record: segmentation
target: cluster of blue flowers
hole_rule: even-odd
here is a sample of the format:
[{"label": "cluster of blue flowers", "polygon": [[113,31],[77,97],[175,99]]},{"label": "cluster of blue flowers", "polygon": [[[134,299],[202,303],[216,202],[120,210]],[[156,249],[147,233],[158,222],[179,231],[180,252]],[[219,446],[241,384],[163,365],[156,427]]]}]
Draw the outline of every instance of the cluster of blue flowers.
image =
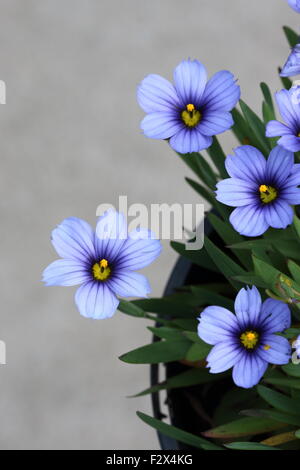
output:
[{"label": "cluster of blue flowers", "polygon": [[[161,244],[148,229],[128,233],[125,216],[109,209],[98,221],[95,232],[86,221],[73,217],[66,219],[52,232],[52,243],[61,259],[55,261],[44,270],[43,279],[47,286],[71,286],[80,285],[75,296],[75,301],[81,315],[88,318],[101,319],[112,317],[119,304],[119,297],[146,297],[150,292],[150,285],[144,276],[136,272],[153,262],[161,253]],[[284,123],[273,120],[267,124],[266,137],[280,137],[278,144],[266,159],[260,151],[248,144],[236,148],[234,154],[226,157],[225,166],[230,177],[219,182],[216,189],[216,197],[219,202],[235,208],[231,214],[230,221],[235,230],[245,236],[254,237],[262,235],[270,227],[282,230],[293,222],[293,205],[300,204],[300,165],[294,163],[294,152],[300,151],[300,87],[296,86],[288,90],[282,90],[276,94],[276,100]],[[144,134],[150,138],[167,140],[172,148],[179,153],[187,154],[205,149],[211,146],[214,136],[227,130],[234,124],[231,112],[240,99],[240,88],[230,71],[220,71],[208,80],[205,66],[198,61],[189,59],[182,62],[174,69],[174,84],[158,75],[149,75],[139,85],[137,95],[139,104],[146,113],[141,125]],[[211,373],[218,373],[233,368],[233,380],[240,387],[249,388],[258,383],[264,374],[269,364],[287,364],[291,356],[291,348],[288,340],[279,334],[291,326],[291,316],[288,306],[279,300],[269,299],[263,302],[256,287],[241,289],[235,300],[235,314],[222,307],[212,306],[205,308],[199,319],[198,336],[213,347],[206,360]],[[300,72],[300,44],[292,52],[282,72],[284,76]],[[300,0],[289,0],[290,6],[300,13]],[[300,336],[296,344],[296,351],[300,358]]]}]

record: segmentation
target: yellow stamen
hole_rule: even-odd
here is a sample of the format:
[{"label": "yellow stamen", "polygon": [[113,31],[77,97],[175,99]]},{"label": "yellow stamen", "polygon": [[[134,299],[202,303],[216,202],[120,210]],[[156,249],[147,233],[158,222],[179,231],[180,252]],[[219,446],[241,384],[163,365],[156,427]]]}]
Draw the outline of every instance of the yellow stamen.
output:
[{"label": "yellow stamen", "polygon": [[265,345],[264,345],[263,349],[267,351],[271,348],[271,346],[267,344]]},{"label": "yellow stamen", "polygon": [[259,188],[260,198],[263,203],[267,204],[271,202],[277,198],[278,194],[277,190],[274,187],[263,184],[259,186]]},{"label": "yellow stamen", "polygon": [[259,191],[262,193],[265,193],[267,191],[268,187],[266,185],[262,185],[259,187]]},{"label": "yellow stamen", "polygon": [[195,106],[192,104],[187,104],[186,108],[187,110],[187,111],[191,112],[195,110]]},{"label": "yellow stamen", "polygon": [[254,331],[245,331],[245,332],[241,334],[240,338],[241,342],[246,349],[254,349],[258,343],[259,337],[258,333]]},{"label": "yellow stamen", "polygon": [[94,278],[95,279],[99,281],[105,281],[110,276],[111,272],[108,262],[105,258],[98,262],[100,263],[95,263],[92,268],[92,270]]}]

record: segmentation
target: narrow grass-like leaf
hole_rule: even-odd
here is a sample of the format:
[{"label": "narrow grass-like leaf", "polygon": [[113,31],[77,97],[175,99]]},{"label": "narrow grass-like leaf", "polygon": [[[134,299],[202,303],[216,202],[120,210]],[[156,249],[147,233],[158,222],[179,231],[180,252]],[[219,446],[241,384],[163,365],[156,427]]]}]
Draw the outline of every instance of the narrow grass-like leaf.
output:
[{"label": "narrow grass-like leaf", "polygon": [[299,34],[297,34],[294,30],[287,26],[285,26],[283,27],[284,33],[291,48],[295,47],[300,41],[299,40]]},{"label": "narrow grass-like leaf", "polygon": [[284,395],[283,394],[261,385],[260,384],[257,388],[259,395],[270,405],[276,409],[282,412],[300,417],[300,403],[295,400]]},{"label": "narrow grass-like leaf", "polygon": [[179,441],[197,448],[208,450],[224,450],[223,448],[211,442],[175,427],[156,419],[145,414],[137,411],[137,416],[144,422],[160,432],[165,435],[175,439]]},{"label": "narrow grass-like leaf", "polygon": [[225,447],[229,449],[236,450],[243,450],[247,451],[250,450],[262,451],[271,450],[281,450],[274,447],[269,446],[258,443],[252,442],[233,442],[235,443],[226,444]]},{"label": "narrow grass-like leaf", "polygon": [[135,364],[151,364],[164,363],[182,360],[184,359],[192,343],[188,340],[183,338],[182,340],[170,341],[171,340],[162,341],[158,341],[144,346],[136,349],[126,354],[122,355],[119,359],[126,363]]},{"label": "narrow grass-like leaf", "polygon": [[236,438],[255,435],[266,433],[282,428],[282,424],[267,418],[263,418],[245,417],[217,427],[202,433],[204,437],[220,439],[227,439]]}]

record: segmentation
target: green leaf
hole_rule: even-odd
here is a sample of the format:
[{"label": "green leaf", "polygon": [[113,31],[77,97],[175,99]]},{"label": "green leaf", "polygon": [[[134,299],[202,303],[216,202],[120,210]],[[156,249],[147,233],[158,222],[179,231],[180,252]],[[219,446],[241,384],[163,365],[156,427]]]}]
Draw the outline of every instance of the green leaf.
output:
[{"label": "green leaf", "polygon": [[226,447],[233,450],[255,450],[259,451],[259,450],[263,451],[268,450],[281,450],[277,448],[253,442],[233,442],[235,443],[226,444],[225,447]]},{"label": "green leaf", "polygon": [[267,284],[258,276],[254,273],[251,272],[251,273],[243,275],[235,276],[232,278],[237,281],[238,281],[247,285],[254,285],[257,287],[263,288],[266,289],[268,288],[268,284]]},{"label": "green leaf", "polygon": [[289,363],[289,364],[282,366],[282,370],[287,374],[290,376],[295,377],[296,377],[300,378],[300,364],[296,365],[296,364]]},{"label": "green leaf", "polygon": [[[242,243],[244,240],[244,238],[236,232],[228,222],[228,221],[224,222],[218,217],[214,213],[209,213],[207,217],[210,222],[217,233],[227,245],[238,244]],[[239,260],[246,268],[251,269],[253,264],[251,258],[250,254],[246,253],[242,253],[233,249],[232,251],[234,252],[236,256]]]},{"label": "green leaf", "polygon": [[133,301],[134,305],[135,305],[147,312],[150,312],[162,315],[163,316],[170,316],[182,317],[195,316],[196,311],[194,307],[189,305],[180,299],[180,294],[177,295],[175,299],[173,295],[171,300],[169,296],[161,298],[141,299]]},{"label": "green leaf", "polygon": [[211,190],[210,190],[206,188],[202,185],[196,181],[187,177],[185,179],[188,184],[210,204],[213,206],[215,205],[215,201],[216,201],[215,197]]},{"label": "green leaf", "polygon": [[183,333],[182,331],[176,328],[164,327],[147,327],[149,331],[150,331],[157,337],[163,339],[178,341],[180,341],[184,338]]},{"label": "green leaf", "polygon": [[253,260],[256,274],[264,281],[269,288],[274,289],[275,289],[276,284],[281,273],[271,265],[260,259],[255,256],[253,256]]},{"label": "green leaf", "polygon": [[187,250],[186,247],[183,243],[175,242],[171,242],[171,247],[178,253],[182,256],[192,261],[193,263],[210,271],[218,272],[216,265],[212,262],[210,257],[207,253],[205,249],[197,250]]},{"label": "green leaf", "polygon": [[234,134],[242,145],[249,144],[247,145],[252,145],[255,143],[251,140],[252,134],[252,133],[247,122],[237,108],[232,109],[232,114],[234,121],[234,125],[232,128],[232,130]]},{"label": "green leaf", "polygon": [[191,153],[186,155],[178,154],[190,168],[195,172],[202,182],[203,182],[210,188],[214,190],[217,182],[217,179],[211,167],[206,161],[203,156],[198,153]]},{"label": "green leaf", "polygon": [[294,388],[295,389],[300,390],[300,380],[287,378],[266,378],[265,377],[264,382],[274,385],[276,385],[286,387]]},{"label": "green leaf", "polygon": [[284,32],[285,35],[291,48],[294,48],[299,42],[299,34],[298,34],[288,26],[284,26],[283,28]]},{"label": "green leaf", "polygon": [[300,285],[300,266],[293,261],[292,260],[288,260],[288,267],[291,274],[295,281]]},{"label": "green leaf", "polygon": [[130,316],[137,317],[145,317],[146,315],[145,311],[141,308],[129,301],[127,301],[121,300],[118,307],[118,310]]},{"label": "green leaf", "polygon": [[137,416],[144,422],[149,425],[163,434],[179,441],[197,448],[208,450],[224,450],[223,448],[211,442],[175,427],[156,419],[145,414],[137,411]]},{"label": "green leaf", "polygon": [[221,178],[223,179],[228,178],[228,174],[225,167],[225,162],[226,156],[219,142],[215,136],[213,138],[213,143],[207,150],[208,153],[216,167],[217,168]]},{"label": "green leaf", "polygon": [[[281,81],[285,89],[289,90],[292,86],[292,81],[287,77],[282,77],[280,76]],[[279,68],[279,73],[281,72],[281,68]]]},{"label": "green leaf", "polygon": [[233,280],[233,277],[236,276],[245,274],[245,271],[227,255],[215,245],[206,236],[204,245],[207,252],[215,264],[223,274],[233,286],[237,291],[240,287],[240,283]]},{"label": "green leaf", "polygon": [[182,360],[185,358],[188,351],[191,345],[190,341],[184,338],[181,340],[172,341],[170,340],[162,341],[158,341],[153,343],[136,349],[126,354],[122,355],[119,359],[126,363],[135,364],[151,364],[164,363]]},{"label": "green leaf", "polygon": [[260,384],[257,388],[259,395],[270,405],[276,409],[282,412],[300,417],[300,406],[298,402],[278,392],[261,385]]},{"label": "green leaf", "polygon": [[265,136],[265,126],[259,118],[249,107],[244,101],[240,100],[240,106],[242,111],[249,126],[253,132],[257,141],[259,149],[263,152],[266,156],[269,155],[270,149],[269,143]]},{"label": "green leaf", "polygon": [[271,119],[275,119],[275,113],[273,101],[272,95],[268,86],[266,83],[262,82],[260,85],[264,98],[264,99],[266,103],[270,109],[274,113],[274,117]]},{"label": "green leaf", "polygon": [[207,369],[192,368],[188,370],[169,379],[161,383],[147,389],[134,396],[135,397],[141,396],[149,394],[156,393],[162,390],[167,390],[172,389],[183,388],[192,386],[200,384],[211,383],[209,382],[220,380],[220,374],[210,374]]},{"label": "green leaf", "polygon": [[205,287],[191,286],[191,290],[192,292],[198,300],[198,305],[200,306],[217,305],[221,306],[230,310],[233,309],[233,301],[221,295],[207,289]]},{"label": "green leaf", "polygon": [[206,358],[209,353],[212,347],[203,342],[202,344],[196,343],[192,344],[189,349],[186,355],[185,359],[192,362],[196,361],[200,361]]},{"label": "green leaf", "polygon": [[272,420],[266,418],[262,418],[246,417],[217,427],[202,433],[206,437],[215,439],[222,438],[220,439],[226,438],[227,439],[256,435],[269,432],[275,430],[282,428],[282,424]]},{"label": "green leaf", "polygon": [[[250,410],[250,412],[254,412],[255,411],[256,415],[257,416],[266,417],[280,422],[286,425],[291,425],[300,426],[300,417],[298,416],[294,416],[284,413],[272,410],[254,410]],[[248,411],[247,409],[247,413],[248,415]]]}]

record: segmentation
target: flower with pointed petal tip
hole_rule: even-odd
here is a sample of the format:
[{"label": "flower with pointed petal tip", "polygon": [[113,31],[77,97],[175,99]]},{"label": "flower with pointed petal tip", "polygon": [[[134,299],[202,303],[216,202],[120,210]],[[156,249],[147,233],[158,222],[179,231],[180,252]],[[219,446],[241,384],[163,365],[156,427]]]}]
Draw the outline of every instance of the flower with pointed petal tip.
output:
[{"label": "flower with pointed petal tip", "polygon": [[221,181],[217,184],[216,199],[220,202],[229,206],[236,207],[230,216],[230,221],[236,231],[245,236],[254,237],[262,235],[270,227],[281,229],[286,228],[293,220],[293,210],[292,205],[300,204],[300,165],[294,163],[294,154],[279,146],[275,147],[271,152],[267,161],[260,151],[251,146],[242,146],[235,149],[235,155],[229,155],[224,162],[230,178]]},{"label": "flower with pointed petal tip", "polygon": [[288,0],[288,3],[290,7],[294,9],[294,11],[298,12],[299,14],[300,12],[300,0]]},{"label": "flower with pointed petal tip", "polygon": [[161,243],[155,239],[153,233],[143,229],[128,232],[125,217],[121,214],[111,209],[98,219],[96,234],[88,223],[83,220],[74,217],[66,219],[52,232],[52,243],[58,254],[62,259],[55,261],[44,270],[43,279],[47,286],[68,286],[81,285],[75,294],[75,301],[81,315],[88,318],[99,319],[109,318],[113,316],[119,304],[117,296],[126,297],[146,297],[150,292],[150,286],[146,277],[136,272],[153,262],[159,255],[161,251]]},{"label": "flower with pointed petal tip", "polygon": [[294,86],[289,90],[282,90],[276,93],[275,95],[278,107],[285,124],[283,124],[277,120],[273,120],[268,123],[266,129],[266,137],[276,137],[281,136],[277,144],[292,152],[298,152],[300,149],[300,86]]},{"label": "flower with pointed petal tip", "polygon": [[297,44],[292,50],[285,64],[280,73],[281,78],[282,77],[287,77],[294,76],[300,74],[300,44]]},{"label": "flower with pointed petal tip", "polygon": [[288,340],[276,334],[290,327],[291,321],[291,316],[288,306],[283,302],[269,298],[262,303],[260,294],[256,287],[240,290],[235,301],[235,315],[224,307],[211,306],[204,309],[199,319],[198,334],[201,339],[213,347],[207,358],[208,367],[211,373],[220,373],[232,368],[233,379],[236,385],[243,388],[250,388],[256,385],[265,373],[269,363],[281,365],[289,363],[291,355],[291,348]]},{"label": "flower with pointed petal tip", "polygon": [[146,136],[155,139],[168,139],[171,146],[174,150],[182,154],[200,151],[211,146],[212,142],[212,136],[222,133],[232,127],[233,121],[230,111],[234,108],[240,97],[240,89],[230,71],[219,71],[208,82],[206,68],[198,60],[184,60],[174,70],[174,85],[161,76],[153,74],[147,76],[138,87],[137,98],[140,106],[147,114],[141,124],[141,128]]}]

